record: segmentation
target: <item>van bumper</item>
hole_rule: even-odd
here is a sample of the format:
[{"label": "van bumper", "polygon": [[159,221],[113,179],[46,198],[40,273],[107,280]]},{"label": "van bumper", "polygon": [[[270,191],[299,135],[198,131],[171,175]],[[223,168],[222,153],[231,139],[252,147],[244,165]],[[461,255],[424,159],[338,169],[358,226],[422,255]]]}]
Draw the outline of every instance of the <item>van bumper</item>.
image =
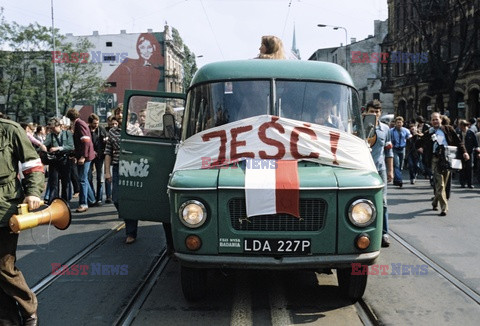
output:
[{"label": "van bumper", "polygon": [[194,268],[224,268],[247,269],[273,269],[277,270],[286,269],[306,269],[329,268],[350,268],[352,263],[369,265],[374,264],[381,251],[375,251],[367,253],[347,255],[328,255],[293,257],[245,256],[205,255],[196,255],[181,253],[175,253],[175,256],[183,266]]}]

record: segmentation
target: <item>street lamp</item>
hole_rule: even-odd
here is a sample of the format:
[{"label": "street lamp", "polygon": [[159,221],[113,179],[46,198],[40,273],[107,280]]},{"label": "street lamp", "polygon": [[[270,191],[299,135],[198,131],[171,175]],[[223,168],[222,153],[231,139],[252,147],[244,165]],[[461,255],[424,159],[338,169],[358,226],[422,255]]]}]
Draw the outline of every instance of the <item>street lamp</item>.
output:
[{"label": "street lamp", "polygon": [[319,24],[316,26],[321,27],[331,27],[335,30],[342,29],[345,31],[345,41],[346,39],[345,46],[345,67],[348,72],[348,51],[347,47],[348,37],[347,29],[346,28],[341,26],[336,26],[323,24]]}]

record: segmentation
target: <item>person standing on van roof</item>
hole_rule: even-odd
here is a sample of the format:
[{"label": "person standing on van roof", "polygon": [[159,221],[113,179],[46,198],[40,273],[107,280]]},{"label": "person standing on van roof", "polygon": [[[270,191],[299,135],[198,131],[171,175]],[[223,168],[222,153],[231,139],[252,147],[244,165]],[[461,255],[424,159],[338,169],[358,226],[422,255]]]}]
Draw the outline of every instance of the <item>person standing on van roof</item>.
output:
[{"label": "person standing on van roof", "polygon": [[261,41],[260,52],[257,58],[260,59],[286,59],[284,50],[283,43],[280,38],[270,35],[262,36]]},{"label": "person standing on van roof", "polygon": [[384,184],[383,193],[383,224],[382,247],[388,247],[390,243],[388,235],[388,221],[387,198],[387,184],[393,180],[393,154],[389,126],[379,121],[382,111],[381,101],[377,100],[374,100],[367,103],[366,110],[367,114],[376,114],[377,118],[377,124],[375,129],[376,135],[375,143],[371,147],[371,154],[379,174],[382,178]]},{"label": "person standing on van roof", "polygon": [[456,133],[452,126],[442,123],[443,119],[439,112],[434,112],[431,116],[431,127],[428,132],[422,136],[418,150],[420,153],[424,154],[427,162],[432,169],[435,187],[435,195],[432,202],[432,208],[434,211],[438,210],[438,204],[440,204],[441,210],[440,216],[446,216],[448,209],[446,190],[447,183],[450,176],[450,172],[443,163],[445,159],[444,155],[445,147],[450,145],[457,147],[457,155],[461,155],[464,160],[469,160],[469,155],[466,151],[465,147],[461,140]]},{"label": "person standing on van roof", "polygon": [[407,128],[403,127],[404,119],[400,116],[395,117],[395,127],[390,129],[391,138],[393,147],[394,159],[394,179],[393,184],[398,186],[402,189],[403,183],[402,171],[405,157],[405,151],[407,140],[412,136],[410,132]]}]

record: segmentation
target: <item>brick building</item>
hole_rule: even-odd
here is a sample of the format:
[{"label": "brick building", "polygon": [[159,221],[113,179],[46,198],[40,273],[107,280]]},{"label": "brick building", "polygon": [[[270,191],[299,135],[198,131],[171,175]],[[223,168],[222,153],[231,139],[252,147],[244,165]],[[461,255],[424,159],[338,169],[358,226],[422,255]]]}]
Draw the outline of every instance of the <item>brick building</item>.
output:
[{"label": "brick building", "polygon": [[382,91],[392,93],[394,98],[395,113],[409,120],[419,115],[429,118],[431,113],[435,111],[449,115],[453,122],[457,118],[480,117],[479,91],[480,87],[480,0],[446,0],[442,1],[424,0],[388,0],[389,16],[388,34],[382,45],[382,51],[390,54],[389,61],[383,64],[382,73]]}]

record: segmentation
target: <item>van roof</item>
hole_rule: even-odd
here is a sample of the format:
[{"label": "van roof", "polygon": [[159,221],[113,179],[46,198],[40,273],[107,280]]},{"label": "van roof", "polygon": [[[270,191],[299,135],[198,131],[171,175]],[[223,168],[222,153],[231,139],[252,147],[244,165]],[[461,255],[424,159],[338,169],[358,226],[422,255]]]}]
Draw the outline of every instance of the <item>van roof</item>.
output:
[{"label": "van roof", "polygon": [[326,62],[312,61],[288,60],[251,59],[249,60],[225,61],[212,63],[205,65],[198,70],[193,79],[191,85],[207,82],[246,79],[269,79],[273,78],[297,80],[304,80],[334,82],[354,87],[353,81],[347,71],[342,67],[336,64]]}]

